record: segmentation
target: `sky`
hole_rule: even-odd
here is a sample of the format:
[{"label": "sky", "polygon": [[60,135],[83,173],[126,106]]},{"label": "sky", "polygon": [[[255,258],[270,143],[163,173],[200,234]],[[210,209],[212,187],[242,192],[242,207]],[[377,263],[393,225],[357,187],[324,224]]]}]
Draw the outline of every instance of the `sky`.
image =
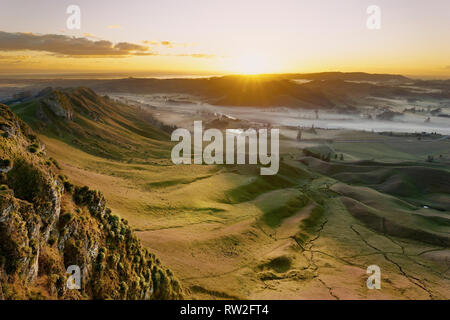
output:
[{"label": "sky", "polygon": [[[142,74],[149,73],[198,75],[240,73],[283,73],[333,71],[362,71],[376,73],[395,73],[413,76],[450,77],[450,0],[370,0],[314,0],[279,0],[275,1],[259,0],[129,0],[125,1],[51,0],[0,0],[0,73],[119,73]],[[68,29],[66,9],[72,4],[80,8],[80,29]],[[371,4],[380,7],[380,29],[368,29],[367,24],[368,16],[367,9]]]}]

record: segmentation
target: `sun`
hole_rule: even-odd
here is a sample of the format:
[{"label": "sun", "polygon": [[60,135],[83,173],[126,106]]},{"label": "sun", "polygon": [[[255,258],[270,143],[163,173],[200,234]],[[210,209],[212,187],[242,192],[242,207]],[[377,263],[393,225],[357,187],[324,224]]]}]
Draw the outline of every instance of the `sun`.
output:
[{"label": "sun", "polygon": [[233,71],[238,73],[251,75],[262,74],[267,72],[269,68],[268,61],[265,56],[261,54],[247,53],[237,57],[234,62]]}]

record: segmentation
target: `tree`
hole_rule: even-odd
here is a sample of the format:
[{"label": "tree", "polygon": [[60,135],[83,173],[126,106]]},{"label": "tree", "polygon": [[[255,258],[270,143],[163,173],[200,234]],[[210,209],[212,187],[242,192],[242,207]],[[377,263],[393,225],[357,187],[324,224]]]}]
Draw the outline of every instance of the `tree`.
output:
[{"label": "tree", "polygon": [[296,140],[299,141],[301,140],[302,135],[302,131],[299,127]]}]

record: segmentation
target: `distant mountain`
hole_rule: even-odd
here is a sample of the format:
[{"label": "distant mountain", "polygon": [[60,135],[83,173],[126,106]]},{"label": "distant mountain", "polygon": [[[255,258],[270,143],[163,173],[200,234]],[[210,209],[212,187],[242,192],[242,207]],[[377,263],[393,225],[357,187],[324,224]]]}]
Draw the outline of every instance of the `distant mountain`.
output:
[{"label": "distant mountain", "polygon": [[244,76],[227,76],[202,79],[139,79],[133,78],[105,81],[97,84],[92,87],[99,91],[106,92],[145,94],[160,93],[182,93],[196,96],[208,103],[216,105],[239,106],[250,106],[271,107],[286,106],[304,108],[331,108],[336,107],[334,103],[324,96],[321,92],[313,91],[301,86],[290,80],[267,77],[255,78]]},{"label": "distant mountain", "polygon": [[364,82],[354,82],[338,79],[334,80],[313,80],[310,82],[302,84],[303,87],[315,92],[321,93],[325,97],[337,105],[357,106],[360,105],[362,100],[372,97],[385,98],[408,97],[415,96],[412,92],[405,88],[397,86],[393,86],[382,83],[375,84]]},{"label": "distant mountain", "polygon": [[57,138],[86,152],[108,158],[119,160],[130,160],[134,159],[145,160],[150,156],[158,158],[168,156],[170,138],[164,125],[160,124],[147,112],[136,107],[118,103],[106,96],[99,96],[89,88],[79,87],[81,88],[58,89],[46,88],[33,97],[13,106],[13,111],[39,132],[48,136]]},{"label": "distant mountain", "polygon": [[[296,82],[296,75],[263,75],[258,77],[240,76],[229,76],[204,79],[139,79],[133,78],[103,81],[92,86],[98,91],[109,92],[142,94],[165,93],[180,93],[194,95],[208,103],[216,105],[238,106],[273,107],[285,107],[319,109],[338,109],[355,108],[359,103],[358,99],[366,98],[371,96],[387,98],[410,96],[410,90],[388,83],[388,79],[396,79],[398,76],[382,75],[375,75],[377,79],[384,78],[386,82],[379,82],[375,83],[343,80],[339,79],[329,79],[325,76],[318,76],[319,80],[312,80],[308,83],[302,83]],[[358,73],[349,78],[356,79]],[[333,76],[343,75],[339,73]]]},{"label": "distant mountain", "polygon": [[[267,107],[283,107],[321,109],[354,109],[368,102],[359,100],[374,97],[395,99],[396,98],[424,98],[443,99],[449,96],[447,83],[416,82],[400,75],[380,74],[372,74],[360,72],[349,73],[337,72],[325,72],[323,73],[295,74],[270,74],[254,76],[235,75],[218,77],[191,79],[179,79],[132,78],[105,80],[42,80],[35,82],[34,86],[21,93],[17,92],[10,102],[26,101],[31,92],[35,92],[44,85],[67,87],[77,86],[83,83],[96,92],[111,93],[146,94],[166,94],[179,93],[195,96],[200,100],[215,105]],[[421,91],[416,91],[410,86],[419,83],[424,86],[439,86],[443,88],[441,93]],[[306,82],[296,80],[308,80]]]},{"label": "distant mountain", "polygon": [[[180,285],[169,270],[162,267],[158,259],[146,249],[142,247],[127,221],[112,214],[100,192],[84,187],[73,186],[61,172],[57,162],[48,156],[44,145],[39,141],[34,132],[5,105],[0,104],[0,289],[0,300],[8,299],[174,299],[182,297]],[[63,93],[59,100],[67,103],[59,106],[47,107],[70,123],[79,110],[63,99]],[[67,268],[73,265],[78,266],[81,279],[81,290],[72,290],[67,288],[66,284],[68,277]],[[56,96],[49,91],[44,100]],[[92,95],[92,91],[82,91],[87,95]]]},{"label": "distant mountain", "polygon": [[319,73],[289,74],[281,76],[293,79],[320,80],[336,80],[359,81],[382,82],[409,82],[412,80],[402,75],[386,74],[373,74],[361,72],[323,72]]}]

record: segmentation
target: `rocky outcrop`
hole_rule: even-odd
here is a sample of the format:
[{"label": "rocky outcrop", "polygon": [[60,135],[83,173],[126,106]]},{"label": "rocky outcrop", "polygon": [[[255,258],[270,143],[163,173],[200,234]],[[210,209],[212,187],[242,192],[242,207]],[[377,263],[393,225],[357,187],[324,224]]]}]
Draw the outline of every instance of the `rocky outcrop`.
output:
[{"label": "rocky outcrop", "polygon": [[0,194],[0,247],[3,269],[8,274],[15,274],[23,278],[25,283],[28,283],[36,278],[38,270],[39,242],[40,236],[40,228],[42,224],[40,217],[35,213],[31,204],[14,198],[11,193]]},{"label": "rocky outcrop", "polygon": [[72,121],[74,117],[74,115],[73,110],[69,107],[65,100],[63,95],[58,94],[54,94],[42,100],[41,104],[42,103],[46,106],[58,117],[68,121]]},{"label": "rocky outcrop", "polygon": [[[84,187],[74,187],[59,170],[55,161],[47,157],[45,150],[25,123],[16,117],[7,106],[0,105],[0,153],[1,163],[7,164],[8,170],[0,173],[0,299],[26,299],[30,298],[67,299],[174,299],[182,298],[182,290],[179,283],[170,271],[162,266],[157,258],[142,246],[126,221],[113,214],[106,206],[106,201],[100,192]],[[70,276],[66,271],[71,265],[80,269],[81,289],[68,289],[67,282]]]}]

